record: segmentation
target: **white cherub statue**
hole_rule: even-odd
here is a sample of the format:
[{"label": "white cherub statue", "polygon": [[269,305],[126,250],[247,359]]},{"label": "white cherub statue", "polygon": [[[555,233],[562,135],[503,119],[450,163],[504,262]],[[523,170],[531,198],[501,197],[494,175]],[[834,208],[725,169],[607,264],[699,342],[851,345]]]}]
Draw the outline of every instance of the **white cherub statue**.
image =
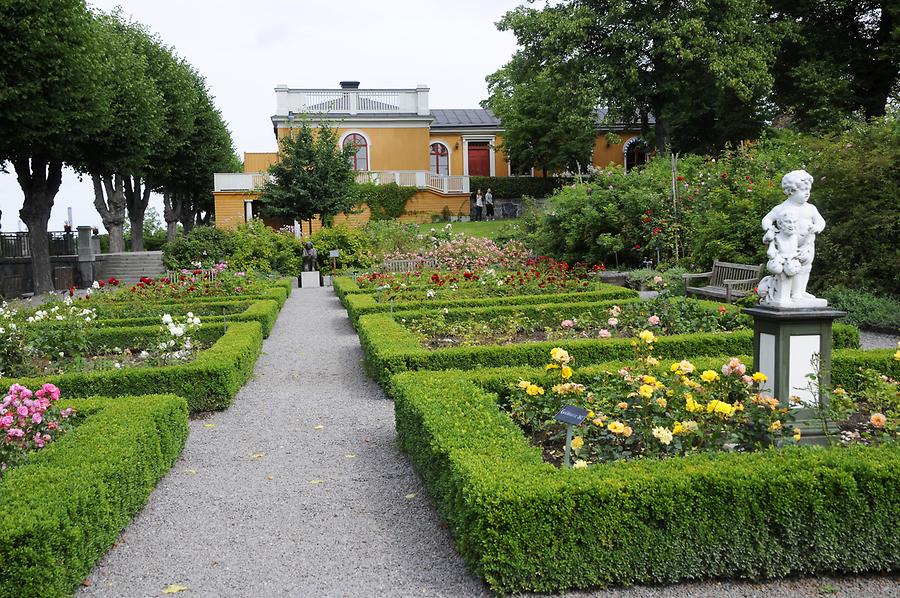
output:
[{"label": "white cherub statue", "polygon": [[762,220],[762,228],[766,231],[762,241],[769,244],[767,269],[772,275],[764,278],[760,285],[762,304],[783,308],[827,307],[827,301],[816,297],[806,291],[815,251],[815,235],[823,231],[826,223],[814,205],[808,203],[813,177],[805,170],[795,170],[785,175],[782,180],[783,191],[788,195],[786,200],[771,210]]}]

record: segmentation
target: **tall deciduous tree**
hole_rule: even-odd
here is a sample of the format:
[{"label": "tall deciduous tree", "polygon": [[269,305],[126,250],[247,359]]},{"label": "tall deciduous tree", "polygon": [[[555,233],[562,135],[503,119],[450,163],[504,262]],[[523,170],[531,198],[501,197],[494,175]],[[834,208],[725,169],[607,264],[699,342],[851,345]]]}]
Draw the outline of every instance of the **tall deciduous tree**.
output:
[{"label": "tall deciduous tree", "polygon": [[51,210],[62,179],[63,164],[79,164],[92,133],[107,122],[108,90],[96,80],[96,73],[101,69],[98,34],[83,0],[0,0],[0,163],[12,162],[25,198],[19,214],[29,229],[35,293],[53,290],[49,253],[48,224]]},{"label": "tall deciduous tree", "polygon": [[595,137],[596,115],[596,93],[587,81],[574,82],[578,72],[568,76],[558,71],[529,69],[522,59],[515,59],[488,78],[490,97],[483,104],[491,109],[504,125],[502,148],[513,165],[539,168],[546,173],[567,170],[576,171],[578,165],[589,164]]},{"label": "tall deciduous tree", "polygon": [[96,75],[110,91],[110,117],[105,127],[95,132],[91,141],[91,151],[86,154],[81,169],[92,176],[94,188],[94,203],[109,234],[110,252],[125,252],[123,229],[126,213],[126,183],[146,172],[149,157],[160,140],[163,130],[163,99],[148,71],[147,59],[135,42],[136,38],[146,35],[140,27],[132,23],[124,22],[118,14],[109,15],[97,14],[96,19],[102,41],[101,48],[102,69]]},{"label": "tall deciduous tree", "polygon": [[859,111],[868,119],[884,115],[887,102],[900,77],[900,4],[894,0],[771,0],[773,21],[781,26],[786,34],[773,69],[775,78],[774,99],[780,108],[791,113],[794,124],[804,130],[822,131],[832,128],[852,113]]},{"label": "tall deciduous tree", "polygon": [[299,128],[294,127],[294,136],[282,138],[280,145],[280,159],[268,169],[272,180],[264,186],[260,198],[263,205],[263,215],[298,221],[310,220],[318,215],[324,223],[336,214],[349,211],[355,203],[354,175],[349,162],[355,148],[349,146],[339,148],[336,130],[324,123],[315,129],[304,121]]},{"label": "tall deciduous tree", "polygon": [[[637,117],[660,151],[694,149],[694,145],[713,146],[757,135],[760,121],[757,113],[773,82],[769,70],[775,56],[775,36],[768,24],[768,8],[763,0],[723,0],[713,3],[702,0],[639,2],[627,0],[569,0],[539,9],[520,7],[506,14],[497,26],[515,33],[520,47],[515,59],[534,72],[581,73],[579,80],[591,80],[599,102],[607,105],[620,120],[631,120]],[[702,139],[691,139],[684,135],[699,123],[706,123],[708,130]],[[650,114],[656,119],[650,132]]]}]

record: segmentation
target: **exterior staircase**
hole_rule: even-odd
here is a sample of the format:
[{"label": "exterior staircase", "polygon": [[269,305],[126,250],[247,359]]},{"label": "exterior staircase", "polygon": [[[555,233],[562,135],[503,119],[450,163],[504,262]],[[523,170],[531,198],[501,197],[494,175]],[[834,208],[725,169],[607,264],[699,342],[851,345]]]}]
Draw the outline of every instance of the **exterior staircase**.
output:
[{"label": "exterior staircase", "polygon": [[117,278],[123,287],[134,285],[143,277],[155,278],[166,273],[163,263],[163,255],[161,251],[147,251],[143,252],[111,253],[97,255],[94,267],[95,279],[101,279],[105,280],[111,277]]}]

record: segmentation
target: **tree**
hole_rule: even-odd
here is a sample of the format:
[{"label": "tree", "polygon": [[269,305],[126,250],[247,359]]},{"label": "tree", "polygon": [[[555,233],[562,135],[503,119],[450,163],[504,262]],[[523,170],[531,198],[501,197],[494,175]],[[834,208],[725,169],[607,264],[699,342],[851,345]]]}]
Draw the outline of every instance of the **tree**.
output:
[{"label": "tree", "polygon": [[160,143],[163,130],[163,99],[148,71],[147,61],[134,39],[147,35],[138,25],[124,22],[118,14],[108,15],[98,14],[95,19],[101,35],[101,60],[104,68],[96,76],[108,88],[111,100],[109,120],[103,128],[95,131],[90,140],[92,151],[86,154],[80,169],[91,175],[94,187],[94,203],[109,234],[109,252],[125,252],[123,231],[126,211],[126,182],[130,183],[132,177],[139,177],[148,169],[148,158],[156,145]]},{"label": "tree", "polygon": [[522,60],[515,59],[488,78],[490,97],[483,104],[491,109],[504,125],[502,147],[511,164],[541,168],[545,176],[550,172],[577,171],[578,165],[589,164],[595,137],[596,115],[595,105],[596,95],[587,83],[574,85],[570,78],[549,70],[531,71]]},{"label": "tree", "polygon": [[108,90],[97,81],[96,73],[101,70],[98,34],[83,0],[0,0],[0,165],[11,161],[24,195],[20,216],[29,229],[34,287],[36,294],[53,290],[49,253],[48,222],[53,204],[61,183],[63,164],[79,164],[92,134],[107,122]]},{"label": "tree", "polygon": [[[775,31],[767,25],[768,13],[764,0],[722,0],[713,4],[702,0],[641,2],[622,0],[571,0],[539,9],[520,7],[507,13],[497,25],[516,34],[520,48],[512,61],[533,72],[579,73],[573,83],[582,85],[588,80],[596,95],[594,102],[606,104],[616,120],[640,121],[644,134],[655,141],[658,151],[695,149],[694,145],[713,146],[757,135],[761,108],[773,81],[768,69],[774,60]],[[707,125],[702,139],[691,139],[699,122]],[[650,132],[651,114],[655,121]],[[566,106],[555,105],[561,112]]]},{"label": "tree", "polygon": [[802,130],[821,131],[832,129],[843,119],[859,110],[867,120],[884,115],[886,106],[900,74],[900,4],[892,0],[772,0],[772,19],[786,31],[773,71],[775,79],[774,98],[778,106],[791,114],[793,123]]},{"label": "tree", "polygon": [[175,166],[169,173],[162,186],[165,219],[167,224],[167,239],[172,242],[175,238],[177,225],[180,221],[186,235],[193,227],[197,223],[209,224],[213,211],[212,201],[213,193],[213,172],[241,172],[241,162],[236,156],[230,132],[220,112],[215,106],[204,79],[194,72],[194,86],[199,100],[194,106],[191,116],[193,120],[192,134],[176,155]]},{"label": "tree", "polygon": [[307,122],[302,122],[300,127],[294,129],[294,136],[282,138],[280,145],[280,160],[268,168],[272,179],[263,187],[260,197],[264,215],[297,221],[310,220],[318,214],[324,224],[336,214],[349,211],[356,203],[354,188],[354,174],[349,163],[354,150],[353,146],[339,147],[336,130],[324,123],[314,130]]}]

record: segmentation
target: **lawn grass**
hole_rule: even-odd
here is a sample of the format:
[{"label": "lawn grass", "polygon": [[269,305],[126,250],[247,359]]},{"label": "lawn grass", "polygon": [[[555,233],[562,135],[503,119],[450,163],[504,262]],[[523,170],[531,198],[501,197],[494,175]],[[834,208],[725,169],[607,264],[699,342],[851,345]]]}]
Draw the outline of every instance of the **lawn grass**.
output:
[{"label": "lawn grass", "polygon": [[452,223],[452,229],[454,233],[463,233],[467,236],[474,237],[481,237],[495,239],[502,226],[504,229],[509,225],[516,225],[520,223],[521,219],[505,219],[503,220],[472,222],[456,222]]}]

